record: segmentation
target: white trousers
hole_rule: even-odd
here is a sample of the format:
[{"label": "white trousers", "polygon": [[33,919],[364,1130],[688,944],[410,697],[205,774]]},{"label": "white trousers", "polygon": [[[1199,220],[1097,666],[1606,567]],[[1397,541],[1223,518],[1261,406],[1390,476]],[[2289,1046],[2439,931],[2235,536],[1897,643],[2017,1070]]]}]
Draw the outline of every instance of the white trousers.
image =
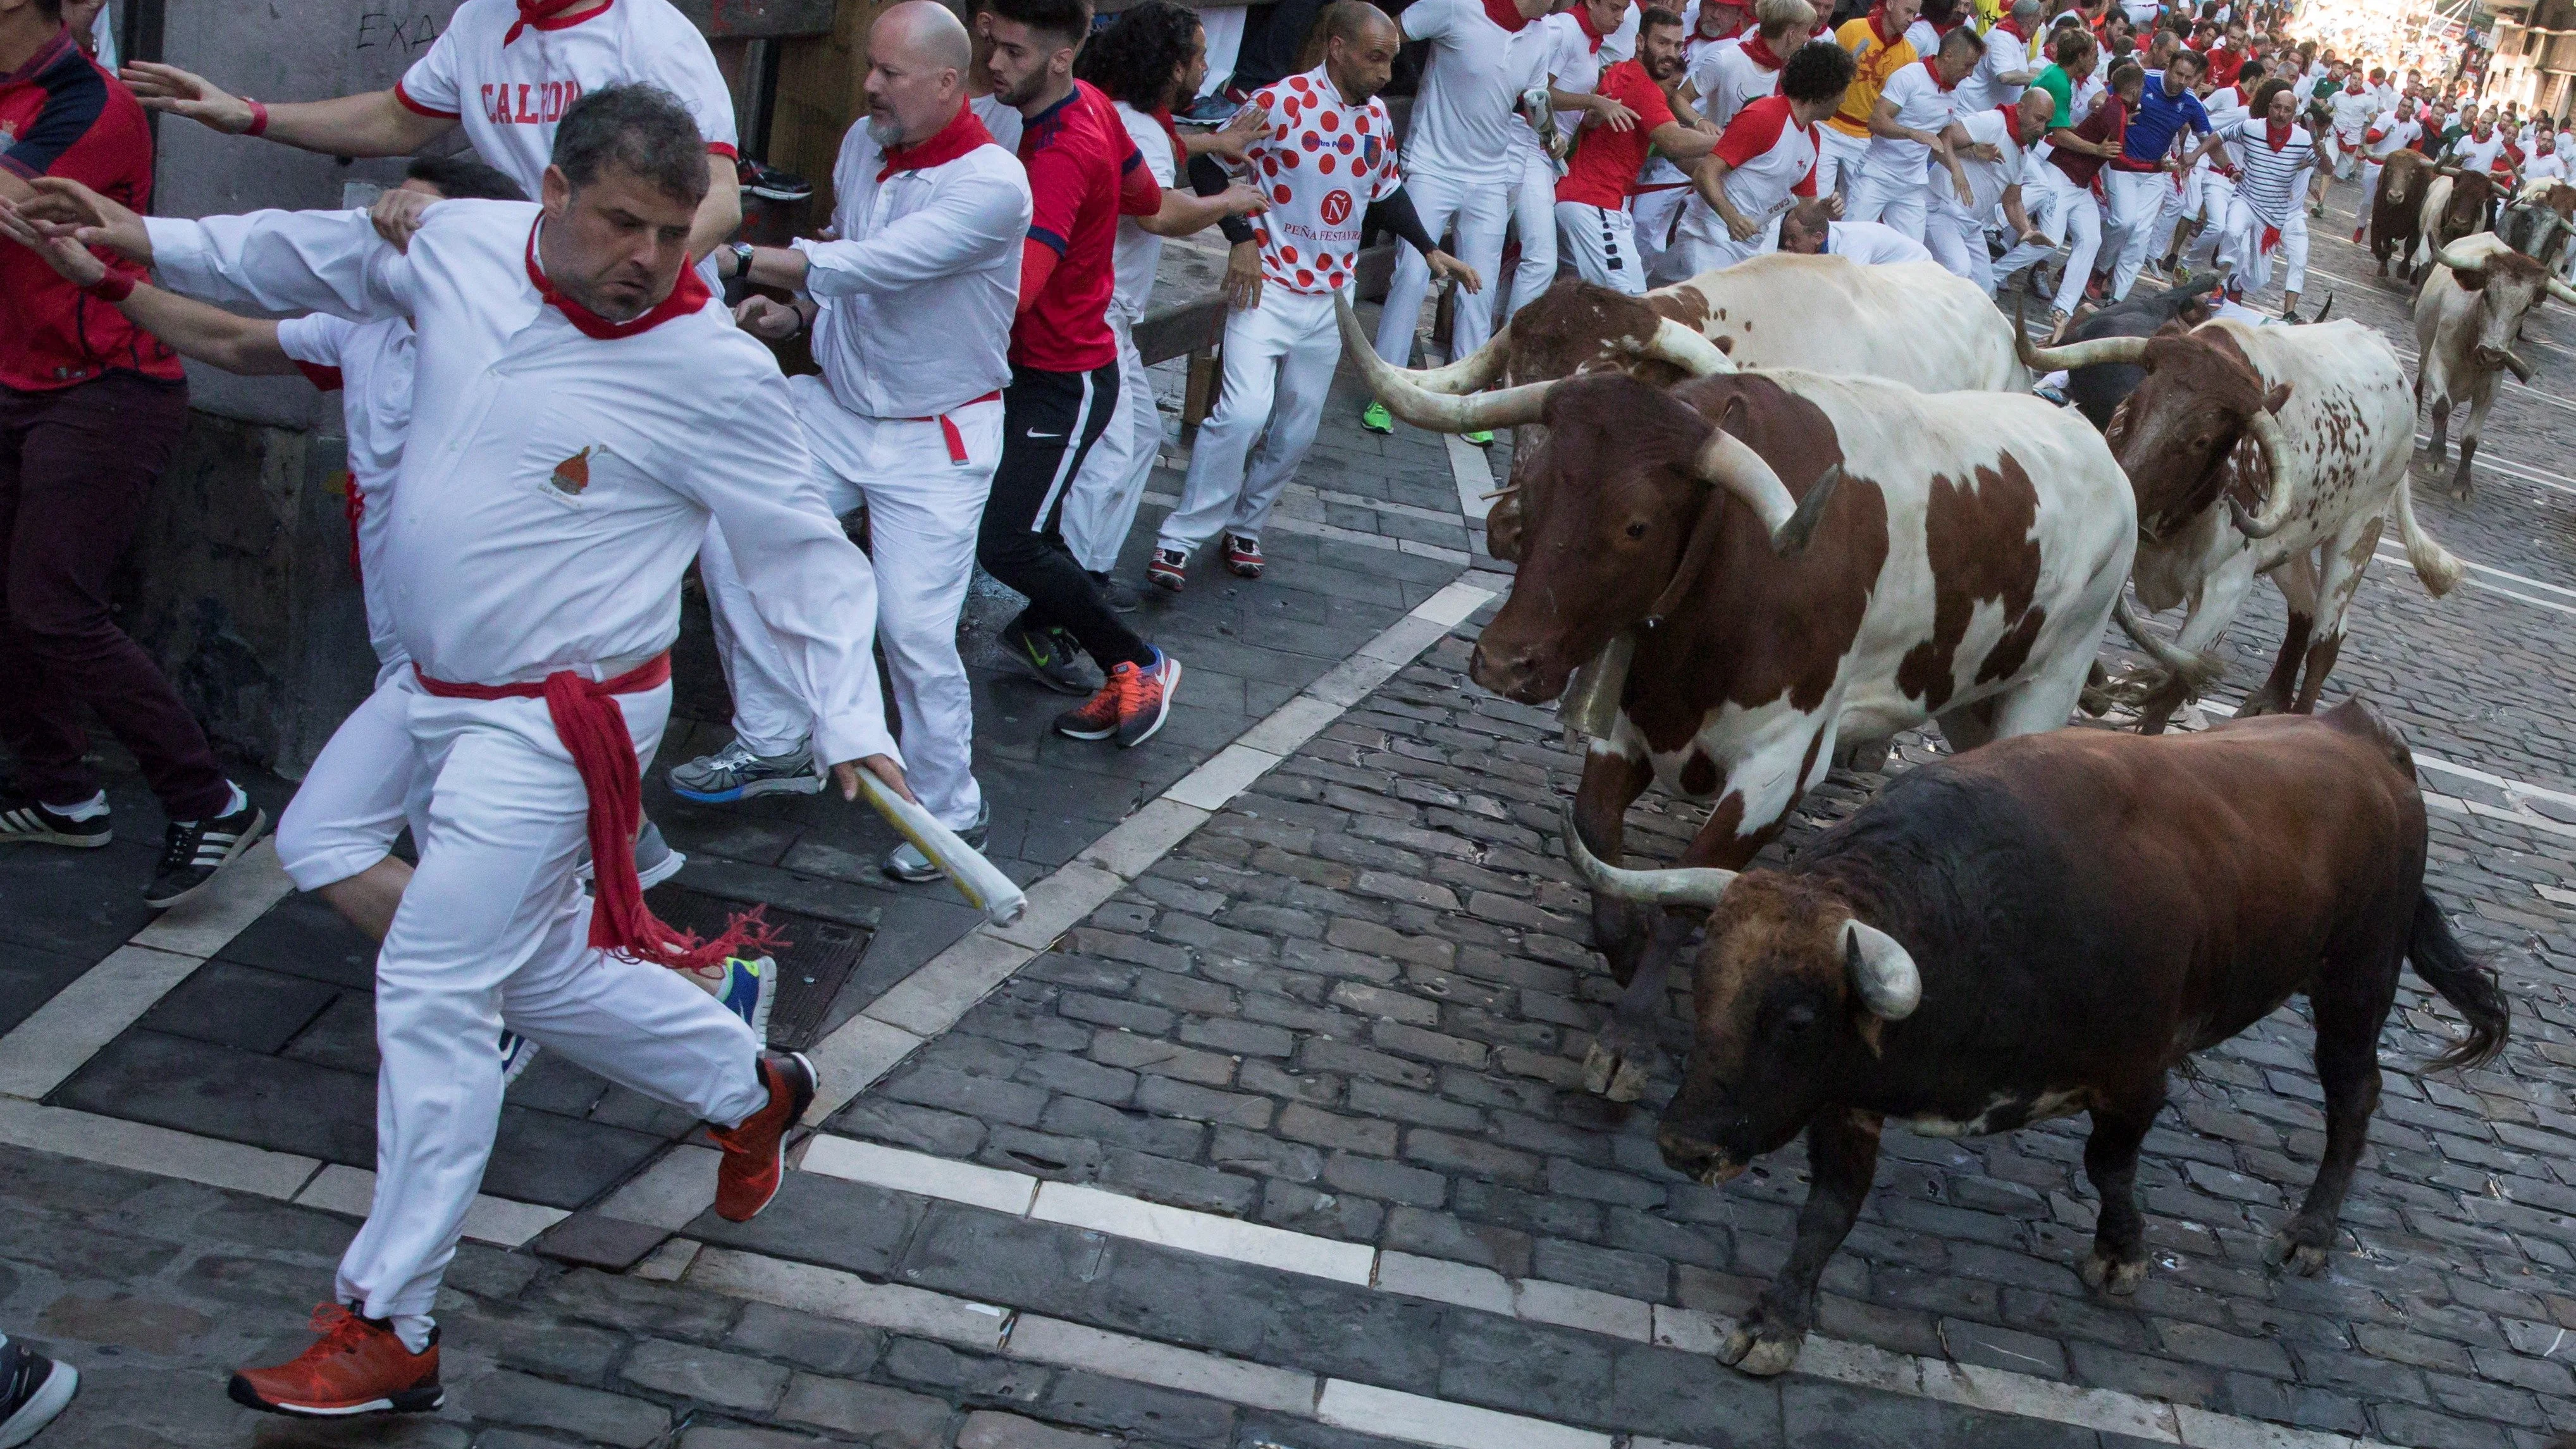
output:
[{"label": "white trousers", "polygon": [[1993,262],[1987,243],[1984,222],[1951,201],[1932,204],[1928,215],[1924,244],[1938,263],[1954,274],[1972,281],[1991,297],[1996,285]]},{"label": "white trousers", "polygon": [[2271,256],[2258,250],[2265,223],[2240,196],[2232,204],[2226,241],[2217,260],[2227,273],[2229,285],[2249,300],[2270,283],[2276,263],[2281,267],[2284,294],[2303,292],[2309,245],[2308,216],[2295,196],[2279,242]]},{"label": "white trousers", "polygon": [[361,591],[371,647],[380,662],[376,682],[380,685],[409,664],[409,657],[395,630],[389,602],[385,596],[385,570],[380,563],[390,526],[390,478],[362,485],[353,473],[345,477],[345,486],[361,499],[362,512],[353,526],[353,543],[359,568]]},{"label": "white trousers", "polygon": [[[1879,222],[1918,242],[1924,241],[1927,227],[1929,195],[1927,177],[1921,167],[1908,168],[1892,175],[1883,163],[1865,162],[1858,172],[1847,208],[1847,220]],[[1940,184],[1950,184],[1946,171],[1939,176]]]},{"label": "white trousers", "polygon": [[[335,730],[279,819],[274,841],[282,866],[299,891],[311,892],[361,873],[385,857],[407,824],[412,828],[416,844],[426,839],[430,779],[421,767],[403,719],[396,710],[375,707],[372,695]],[[378,695],[397,681],[409,683],[408,666],[379,676]]]},{"label": "white trousers", "polygon": [[1561,255],[1570,260],[1583,279],[1630,295],[1641,295],[1646,289],[1646,276],[1632,217],[1627,211],[1561,200],[1553,204]]},{"label": "white trousers", "polygon": [[1738,241],[1712,209],[1693,192],[1683,207],[1672,249],[1683,265],[1685,275],[1694,276],[1730,266],[1777,247],[1778,218],[1772,218],[1763,231],[1750,240]]},{"label": "white trousers", "polygon": [[[966,459],[953,462],[946,430],[938,420],[876,419],[853,414],[833,399],[821,376],[790,378],[793,405],[821,472],[821,493],[835,515],[867,506],[877,611],[876,636],[887,661],[903,731],[901,750],[908,782],[925,808],[952,830],[971,827],[983,803],[971,771],[972,689],[956,647],[957,624],[972,573],[977,531],[1002,446],[1003,406],[999,400],[972,403],[948,415]],[[758,615],[719,531],[712,523],[698,560],[735,709],[735,732],[755,754],[792,752],[810,739],[812,710],[790,682],[794,677]]]},{"label": "white trousers", "polygon": [[[341,1259],[335,1296],[369,1316],[427,1315],[485,1172],[503,1100],[498,1038],[505,1027],[616,1083],[728,1127],[767,1103],[756,1065],[759,1045],[742,1020],[674,971],[609,956],[586,945],[591,906],[574,877],[585,843],[586,791],[541,699],[469,700],[431,697],[406,672],[377,690],[351,719],[355,739],[402,742],[405,757],[381,762],[430,780],[420,864],[394,917],[376,965],[377,1169],[370,1214]],[[618,698],[642,765],[650,760],[668,717],[668,686]]]},{"label": "white trousers", "polygon": [[2054,310],[2071,316],[2083,297],[2103,243],[2102,210],[2089,189],[2077,184],[2055,165],[2043,165],[2036,171],[2050,205],[2052,235],[2062,236],[2070,249],[2052,305]]},{"label": "white trousers", "polygon": [[1067,496],[1059,527],[1068,547],[1083,569],[1100,574],[1115,568],[1165,437],[1149,373],[1132,340],[1132,324],[1113,303],[1107,319],[1118,348],[1120,372],[1119,408],[1085,458]]},{"label": "white trousers", "polygon": [[[1456,236],[1448,249],[1476,272],[1489,292],[1461,296],[1449,349],[1453,357],[1465,357],[1491,336],[1491,290],[1502,285],[1499,269],[1505,231],[1511,217],[1515,185],[1509,176],[1462,177],[1435,171],[1415,171],[1404,183],[1423,227],[1436,242],[1454,225]],[[1411,246],[1400,246],[1375,342],[1380,357],[1397,366],[1410,366],[1413,341],[1430,281],[1428,261]]]},{"label": "white trousers", "polygon": [[1691,189],[1684,184],[1667,190],[1641,192],[1630,198],[1629,209],[1639,253],[1649,288],[1689,279],[1694,273],[1683,268],[1688,258],[1676,255],[1674,232]]},{"label": "white trousers", "polygon": [[[1520,170],[1512,189],[1512,228],[1521,248],[1509,288],[1505,321],[1546,290],[1555,280],[1558,264],[1557,231],[1554,194],[1556,175],[1553,165],[1535,146],[1519,148]],[[1473,298],[1475,305],[1484,306],[1492,300],[1490,289],[1487,295]]]},{"label": "white trousers", "polygon": [[1848,136],[1828,124],[1818,128],[1821,143],[1816,164],[1816,195],[1825,198],[1840,190],[1845,193],[1848,214],[1849,194],[1855,186],[1859,170],[1868,150],[1868,138]]},{"label": "white trousers", "polygon": [[1196,439],[1181,502],[1162,522],[1158,547],[1193,552],[1220,530],[1257,541],[1269,513],[1313,441],[1340,354],[1332,292],[1300,293],[1267,281],[1257,308],[1229,312],[1224,337],[1222,394]]},{"label": "white trousers", "polygon": [[2107,166],[2100,172],[2110,205],[2105,235],[2116,259],[2107,296],[2113,301],[2125,300],[2157,239],[2158,223],[2168,196],[2173,192],[2171,173],[2162,171],[2140,172],[2120,171]]}]

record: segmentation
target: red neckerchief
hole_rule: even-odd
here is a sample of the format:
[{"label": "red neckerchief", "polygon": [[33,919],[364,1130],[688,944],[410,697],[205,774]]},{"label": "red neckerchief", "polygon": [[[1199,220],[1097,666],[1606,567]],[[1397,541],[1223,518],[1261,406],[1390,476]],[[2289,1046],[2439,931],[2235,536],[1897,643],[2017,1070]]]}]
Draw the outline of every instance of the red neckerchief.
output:
[{"label": "red neckerchief", "polygon": [[1187,152],[1177,128],[1171,108],[1167,105],[1147,113],[1155,120],[1166,135],[1171,145],[1176,168],[1183,171],[1187,169],[1188,159]]},{"label": "red neckerchief", "polygon": [[[533,26],[540,30],[561,29],[581,21],[564,21],[556,18],[565,12],[588,4],[591,0],[516,0],[517,17],[506,32],[502,43],[505,48],[517,39],[523,31]],[[609,6],[602,4],[599,11],[603,14]],[[593,17],[583,16],[583,21]]]},{"label": "red neckerchief", "polygon": [[1873,8],[1868,14],[1868,18],[1872,32],[1882,46],[1892,46],[1902,38],[1902,32],[1892,35],[1886,30],[1886,15],[1885,8],[1883,4]]},{"label": "red neckerchief", "polygon": [[556,307],[583,334],[597,340],[614,340],[638,335],[675,317],[692,314],[708,303],[709,293],[695,266],[684,265],[670,294],[648,311],[627,322],[611,322],[556,289],[543,271],[538,260],[537,235],[542,219],[532,227],[526,244],[525,263],[528,276],[544,303]]},{"label": "red neckerchief", "polygon": [[1529,18],[1522,14],[1514,0],[1484,0],[1484,10],[1488,18],[1508,32],[1517,32],[1526,26]]},{"label": "red neckerchief", "polygon": [[1740,48],[1745,55],[1763,69],[1775,71],[1782,70],[1786,62],[1772,50],[1764,39],[1758,33],[1741,44]]},{"label": "red neckerchief", "polygon": [[1937,67],[1936,58],[1928,57],[1919,62],[1934,80],[1938,88],[1945,93],[1955,90],[1956,82],[1944,81]]},{"label": "red neckerchief", "polygon": [[992,136],[971,107],[961,102],[955,116],[939,131],[916,145],[887,147],[882,154],[883,163],[876,179],[880,184],[897,171],[928,168],[954,160],[983,145],[993,143]]},{"label": "red neckerchief", "polygon": [[2006,18],[1997,22],[1996,28],[2003,30],[2026,44],[2030,38],[2027,31],[2022,28],[2011,18]]},{"label": "red neckerchief", "polygon": [[2277,153],[2283,150],[2292,133],[2293,126],[2289,124],[2274,124],[2267,120],[2265,141],[2271,150]]},{"label": "red neckerchief", "polygon": [[1597,28],[1592,18],[1590,4],[1578,2],[1573,11],[1577,24],[1587,39],[1591,51],[1598,53],[1608,35]]}]

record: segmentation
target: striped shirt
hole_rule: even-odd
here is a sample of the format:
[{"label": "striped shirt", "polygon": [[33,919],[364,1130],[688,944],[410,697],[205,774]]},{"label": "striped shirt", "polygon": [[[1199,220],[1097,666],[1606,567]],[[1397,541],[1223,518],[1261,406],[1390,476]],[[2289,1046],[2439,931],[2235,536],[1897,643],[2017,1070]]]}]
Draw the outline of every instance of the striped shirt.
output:
[{"label": "striped shirt", "polygon": [[2293,124],[2286,128],[2287,138],[2277,150],[2271,143],[2268,124],[2263,118],[2250,116],[2236,122],[2220,133],[2231,145],[2239,161],[2238,194],[2263,222],[2274,227],[2286,227],[2301,198],[2305,173],[2315,162],[2315,141],[2305,127]]}]

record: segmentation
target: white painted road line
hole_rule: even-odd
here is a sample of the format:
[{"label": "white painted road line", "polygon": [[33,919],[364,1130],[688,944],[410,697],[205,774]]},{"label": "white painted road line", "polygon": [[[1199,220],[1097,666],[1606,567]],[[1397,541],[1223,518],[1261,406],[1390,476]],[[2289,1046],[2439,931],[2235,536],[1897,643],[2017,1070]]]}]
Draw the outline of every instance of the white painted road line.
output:
[{"label": "white painted road line", "polygon": [[[567,1210],[477,1193],[466,1215],[462,1229],[464,1237],[506,1248],[517,1248],[571,1215]],[[376,1176],[372,1171],[334,1164],[327,1166],[292,1199],[296,1204],[366,1218],[371,1208]]]},{"label": "white painted road line", "polygon": [[80,1160],[284,1200],[292,1199],[324,1165],[319,1160],[266,1150],[148,1124],[16,1100],[0,1099],[0,1142]]},{"label": "white painted road line", "polygon": [[[2498,583],[2480,575],[2491,574],[2510,579],[2518,577],[2474,564],[2467,564],[2468,572],[2463,581],[2475,590],[2498,595],[2537,608],[2576,616],[2576,604],[2549,599]],[[2377,559],[2400,568],[2408,567],[2407,560],[2402,551],[2384,544],[2375,555]],[[2553,587],[2533,581],[2536,587],[2545,588]],[[2381,580],[2398,587],[2399,581]]]}]

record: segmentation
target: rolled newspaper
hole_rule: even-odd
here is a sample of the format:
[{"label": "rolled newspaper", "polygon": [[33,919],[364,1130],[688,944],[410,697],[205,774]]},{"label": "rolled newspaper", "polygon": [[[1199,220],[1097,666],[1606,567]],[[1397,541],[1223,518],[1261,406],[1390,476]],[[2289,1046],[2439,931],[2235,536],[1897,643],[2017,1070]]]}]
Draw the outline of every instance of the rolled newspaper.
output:
[{"label": "rolled newspaper", "polygon": [[1024,892],[988,860],[916,803],[895,792],[865,767],[855,772],[867,800],[893,827],[947,875],[960,894],[995,924],[1008,925],[1018,920],[1026,908]]}]

